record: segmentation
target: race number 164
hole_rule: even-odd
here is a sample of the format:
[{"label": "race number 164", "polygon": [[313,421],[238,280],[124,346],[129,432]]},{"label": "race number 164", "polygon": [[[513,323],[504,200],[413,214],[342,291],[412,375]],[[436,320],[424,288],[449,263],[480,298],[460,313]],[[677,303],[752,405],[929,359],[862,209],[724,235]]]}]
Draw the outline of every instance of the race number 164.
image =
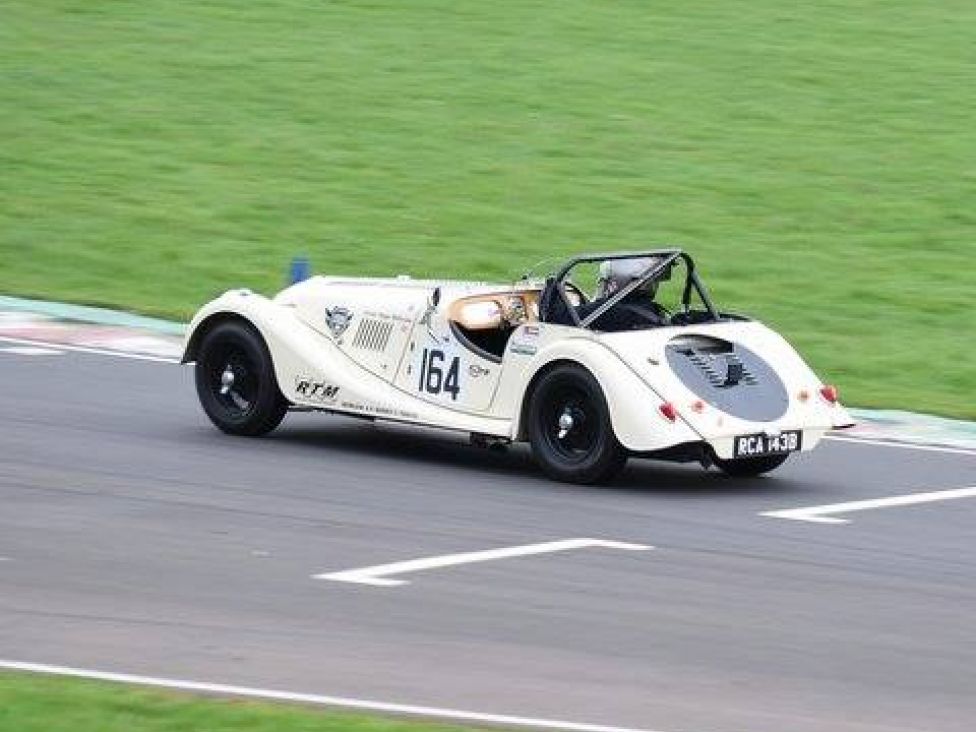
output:
[{"label": "race number 164", "polygon": [[459,380],[459,357],[453,357],[445,370],[444,365],[447,360],[443,351],[436,349],[424,349],[421,358],[421,364],[418,387],[420,391],[436,395],[445,392],[451,395],[451,400],[456,400],[460,391]]}]

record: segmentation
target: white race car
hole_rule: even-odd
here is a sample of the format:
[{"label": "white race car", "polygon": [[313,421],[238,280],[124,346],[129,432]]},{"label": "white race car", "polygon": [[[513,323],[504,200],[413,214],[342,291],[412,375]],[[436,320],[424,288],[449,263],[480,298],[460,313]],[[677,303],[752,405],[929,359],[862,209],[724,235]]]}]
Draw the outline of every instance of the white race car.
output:
[{"label": "white race car", "polygon": [[195,363],[196,386],[204,411],[219,429],[235,435],[263,435],[276,427],[289,410],[315,410],[463,431],[483,446],[527,440],[540,467],[554,479],[582,483],[602,482],[619,471],[630,456],[715,465],[730,475],[752,476],[777,468],[793,452],[811,450],[828,430],[852,425],[834,387],[823,383],[783,338],[757,321],[717,311],[686,252],[666,250],[575,257],[544,278],[525,277],[513,284],[313,276],[270,299],[246,290],[233,290],[204,306],[194,318],[188,332],[183,363]]}]

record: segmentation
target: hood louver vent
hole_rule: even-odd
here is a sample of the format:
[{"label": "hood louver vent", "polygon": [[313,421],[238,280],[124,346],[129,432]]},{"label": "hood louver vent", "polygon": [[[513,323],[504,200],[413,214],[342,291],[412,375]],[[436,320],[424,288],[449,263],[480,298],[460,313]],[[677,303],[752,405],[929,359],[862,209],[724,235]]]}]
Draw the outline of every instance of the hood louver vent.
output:
[{"label": "hood louver vent", "polygon": [[381,352],[385,350],[389,342],[394,326],[393,322],[383,321],[370,318],[366,318],[361,320],[357,331],[352,343],[353,347],[365,350]]}]

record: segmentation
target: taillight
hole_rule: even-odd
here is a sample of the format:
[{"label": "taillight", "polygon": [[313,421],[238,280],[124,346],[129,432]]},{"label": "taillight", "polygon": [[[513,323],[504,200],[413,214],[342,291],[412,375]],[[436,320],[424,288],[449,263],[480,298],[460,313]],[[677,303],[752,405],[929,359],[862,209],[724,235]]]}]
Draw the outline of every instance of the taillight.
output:
[{"label": "taillight", "polygon": [[660,405],[659,408],[660,413],[667,419],[672,422],[676,421],[678,415],[677,410],[671,402],[665,402]]},{"label": "taillight", "polygon": [[825,385],[820,388],[820,393],[824,400],[831,404],[836,404],[839,398],[839,393],[836,387],[832,385]]}]

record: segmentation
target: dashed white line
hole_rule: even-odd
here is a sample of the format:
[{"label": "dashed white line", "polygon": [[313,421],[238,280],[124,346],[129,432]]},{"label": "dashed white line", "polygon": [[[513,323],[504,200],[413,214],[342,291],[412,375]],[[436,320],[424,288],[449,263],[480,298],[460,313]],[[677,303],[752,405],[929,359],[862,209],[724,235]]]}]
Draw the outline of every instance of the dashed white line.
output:
[{"label": "dashed white line", "polygon": [[848,519],[837,518],[833,515],[882,508],[912,505],[971,497],[976,497],[976,487],[963,488],[901,495],[881,498],[854,501],[793,509],[779,510],[761,513],[762,516],[818,523],[837,524],[849,523]]},{"label": "dashed white line", "polygon": [[25,346],[58,349],[64,351],[115,357],[134,360],[160,363],[179,364],[179,359],[136,353],[69,344],[65,344],[4,336],[0,336],[0,342],[11,343]]},{"label": "dashed white line", "polygon": [[652,546],[588,538],[570,539],[487,550],[435,556],[337,572],[312,575],[314,579],[319,579],[384,587],[398,586],[408,584],[407,580],[388,579],[388,576],[437,568],[523,556],[594,547],[633,551],[653,550]]},{"label": "dashed white line", "polygon": [[281,701],[366,711],[504,726],[536,729],[563,730],[567,732],[656,732],[652,730],[619,727],[606,725],[478,712],[332,696],[195,681],[137,675],[10,660],[0,660],[0,669],[60,676],[74,677],[135,685],[247,698]]}]

